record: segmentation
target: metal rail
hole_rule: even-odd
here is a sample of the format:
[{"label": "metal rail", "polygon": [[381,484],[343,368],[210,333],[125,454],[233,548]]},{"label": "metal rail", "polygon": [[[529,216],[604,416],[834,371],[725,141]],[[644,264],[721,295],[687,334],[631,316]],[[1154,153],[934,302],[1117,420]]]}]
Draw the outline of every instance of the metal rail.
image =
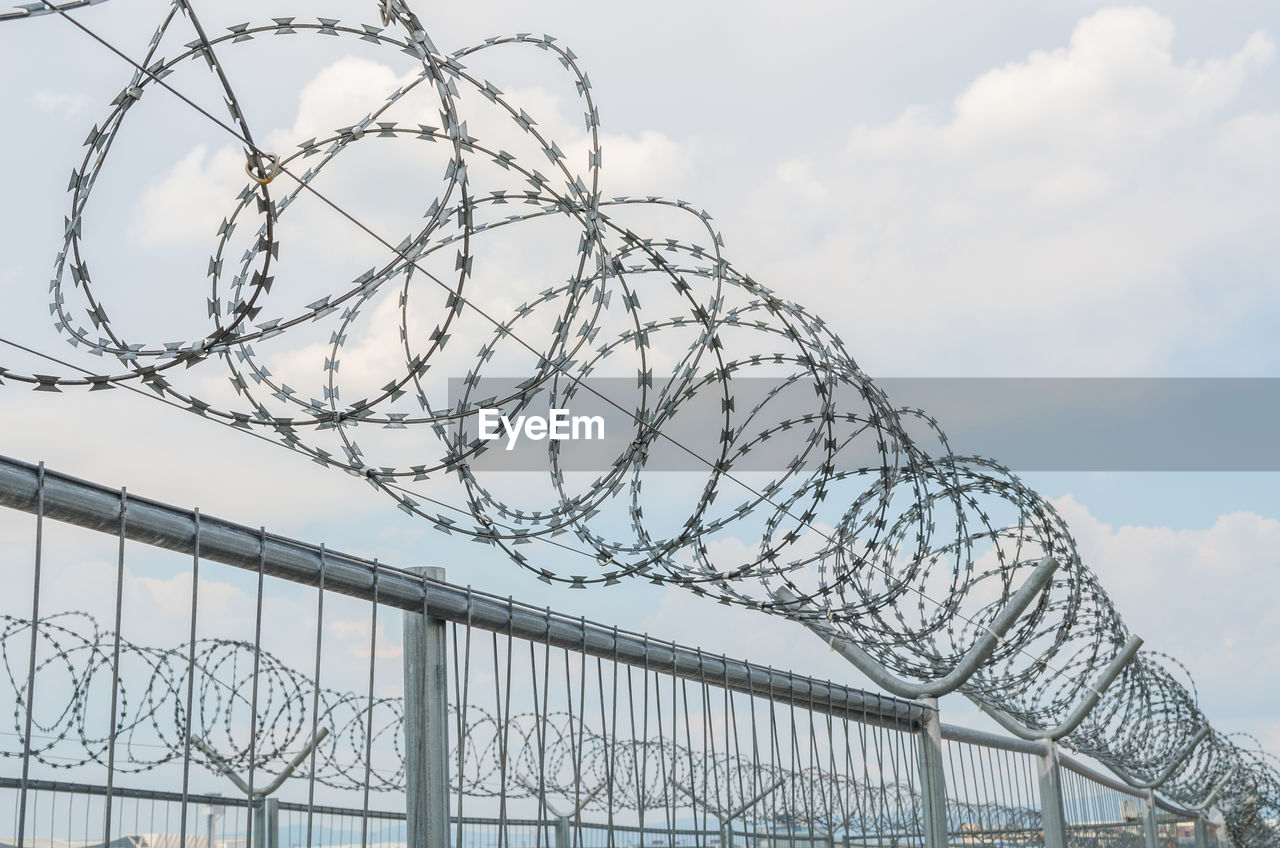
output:
[{"label": "metal rail", "polygon": [[[389,566],[268,533],[201,513],[199,519],[199,551],[201,558],[257,572],[261,560],[265,574],[308,585],[319,585],[322,569],[325,589],[373,602],[376,570],[377,603],[474,626],[667,673],[693,681],[708,681],[740,693],[755,695],[766,693],[774,700],[891,729],[917,731],[923,724],[926,708],[914,703],[714,655],[616,628],[559,615],[473,590],[430,580]],[[47,518],[111,534],[119,533],[121,508],[127,512],[126,538],[190,555],[196,551],[196,513],[44,469],[43,511]],[[0,455],[0,504],[33,514],[36,510],[41,468]]]}]

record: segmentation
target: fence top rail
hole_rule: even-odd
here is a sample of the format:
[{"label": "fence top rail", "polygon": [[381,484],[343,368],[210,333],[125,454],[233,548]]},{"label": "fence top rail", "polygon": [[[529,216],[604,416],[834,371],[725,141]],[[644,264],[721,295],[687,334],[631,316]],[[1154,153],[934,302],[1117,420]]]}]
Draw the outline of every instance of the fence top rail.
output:
[{"label": "fence top rail", "polygon": [[945,740],[1037,756],[1041,756],[1049,752],[1049,743],[1042,740],[1029,740],[943,723],[941,727],[941,736]]},{"label": "fence top rail", "polygon": [[[301,584],[319,587],[322,573],[326,590],[495,632],[728,688],[851,720],[906,731],[919,730],[927,708],[919,703],[869,692],[721,656],[628,631],[553,612],[456,585],[429,580],[406,571],[200,513],[198,523],[200,558],[255,571],[261,566],[266,574]],[[114,535],[190,555],[196,551],[197,521],[196,512],[141,497],[0,455],[0,505],[34,514],[40,508],[44,517]]]},{"label": "fence top rail", "polygon": [[1064,753],[1059,753],[1059,761],[1063,767],[1088,779],[1130,796],[1143,799],[1147,798],[1147,792],[1133,787],[1115,777],[1095,770]]},{"label": "fence top rail", "polygon": [[[244,807],[247,802],[245,797],[191,792],[184,794],[178,791],[158,790],[113,786],[110,790],[112,797],[181,803],[202,804],[207,806]],[[24,783],[29,790],[99,796],[106,796],[109,788],[104,785],[56,780],[29,779]],[[25,785],[21,778],[0,776],[0,788],[5,790],[20,789]]]}]

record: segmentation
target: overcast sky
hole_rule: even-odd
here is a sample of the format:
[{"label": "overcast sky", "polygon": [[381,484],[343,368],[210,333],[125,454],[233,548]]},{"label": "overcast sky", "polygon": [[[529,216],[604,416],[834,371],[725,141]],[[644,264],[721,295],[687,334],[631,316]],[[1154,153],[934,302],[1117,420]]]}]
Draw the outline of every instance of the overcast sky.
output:
[{"label": "overcast sky", "polygon": [[[872,376],[1280,376],[1278,252],[1280,105],[1280,11],[1266,2],[1115,7],[1102,4],[661,2],[638,4],[569,2],[417,4],[437,46],[448,52],[488,36],[527,30],[555,34],[572,47],[592,79],[605,135],[605,192],[684,197],[713,214],[735,265],[828,321]],[[858,684],[859,677],[799,630],[640,583],[585,594],[547,589],[513,567],[442,538],[357,481],[261,442],[125,392],[55,395],[0,388],[0,453],[175,503],[403,565],[444,564],[452,580],[687,642]],[[1251,732],[1280,754],[1280,612],[1280,501],[1275,474],[1094,474],[1027,476],[1066,516],[1087,561],[1146,644],[1180,658],[1196,678],[1203,706],[1220,730]],[[164,92],[152,91],[98,188],[86,226],[94,270],[113,312],[167,341],[204,332],[180,308],[201,309],[213,233],[242,184],[234,144]],[[0,26],[0,108],[5,116],[0,173],[0,336],[61,356],[75,355],[51,328],[46,289],[70,197],[63,192],[86,135],[130,76],[127,67],[62,20],[48,18]],[[409,58],[347,39],[308,39],[284,60],[265,43],[227,60],[260,137],[285,146],[359,118],[413,68]],[[488,73],[545,126],[581,135],[579,109],[568,79],[514,58]],[[115,0],[78,16],[135,57],[144,51],[164,4]],[[314,239],[315,262],[349,280],[378,249],[339,221],[314,218],[299,235]],[[408,178],[343,186],[345,200],[371,219],[417,202],[416,184]],[[255,4],[199,4],[211,30],[263,16]],[[202,103],[218,104],[209,80],[189,71],[178,77]],[[327,3],[336,18],[373,21],[373,4]],[[58,372],[0,346],[0,366]],[[522,277],[511,285],[535,291],[547,283]]]}]

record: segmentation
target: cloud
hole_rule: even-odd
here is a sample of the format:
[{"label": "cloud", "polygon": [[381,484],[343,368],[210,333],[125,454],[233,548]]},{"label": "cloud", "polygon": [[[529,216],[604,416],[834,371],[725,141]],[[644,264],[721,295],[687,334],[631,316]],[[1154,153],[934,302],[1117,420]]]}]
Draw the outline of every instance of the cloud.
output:
[{"label": "cloud", "polygon": [[1239,116],[1227,122],[1222,128],[1219,142],[1223,152],[1234,158],[1247,168],[1274,171],[1276,166],[1275,150],[1280,146],[1280,114],[1260,114],[1254,113]]},{"label": "cloud", "polygon": [[[236,197],[247,184],[244,155],[234,144],[212,150],[202,143],[186,153],[145,190],[135,205],[132,232],[140,244],[150,247],[172,243],[212,242],[221,220],[235,210]],[[398,75],[388,66],[360,57],[343,57],[324,68],[300,90],[292,107],[294,118],[292,126],[267,132],[262,146],[286,156],[296,152],[297,145],[308,138],[332,136],[337,128],[352,125],[363,118],[398,86],[417,74]],[[329,214],[307,224],[325,226],[314,240],[322,244],[350,243],[375,249],[378,245],[346,223]],[[290,179],[276,184],[291,193],[297,187]]]},{"label": "cloud", "polygon": [[602,134],[602,166],[604,186],[610,194],[639,195],[678,193],[679,186],[688,178],[694,165],[692,150],[657,131],[645,130],[637,137],[607,133]]},{"label": "cloud", "polygon": [[[1122,8],[1100,11],[1079,21],[1066,44],[984,72],[962,87],[947,107],[913,106],[888,122],[854,126],[840,151],[789,157],[757,191],[751,206],[758,211],[744,251],[765,260],[751,272],[774,287],[806,291],[800,299],[820,315],[844,314],[842,332],[865,367],[896,373],[1089,374],[1151,373],[1176,352],[1231,343],[1230,329],[1253,309],[1275,302],[1274,288],[1246,275],[1214,278],[1212,286],[1197,285],[1191,269],[1220,254],[1256,252],[1255,228],[1275,215],[1275,169],[1242,167],[1241,158],[1265,162],[1280,125],[1274,115],[1242,113],[1245,92],[1276,52],[1271,37],[1257,31],[1226,56],[1181,61],[1173,56],[1174,25],[1149,8]],[[730,249],[745,239],[728,232]]]},{"label": "cloud", "polygon": [[376,639],[373,639],[373,629],[371,621],[367,619],[342,619],[329,622],[329,629],[332,636],[342,647],[335,650],[348,657],[363,660],[367,664],[371,643],[376,645],[375,656],[379,659],[400,659],[403,654],[402,646],[391,641],[385,623],[379,622],[377,628]]},{"label": "cloud", "polygon": [[87,95],[79,92],[67,92],[53,91],[41,89],[32,94],[32,99],[37,108],[44,112],[58,114],[63,117],[70,118],[75,116],[88,106],[90,101]]},{"label": "cloud", "polygon": [[180,159],[155,182],[148,186],[136,203],[130,233],[142,246],[151,247],[168,244],[213,243],[221,220],[235,209],[237,195],[246,183],[244,156],[231,147],[222,147],[212,153],[202,144],[194,148]]},{"label": "cloud", "polygon": [[1203,707],[1222,731],[1246,730],[1264,738],[1276,735],[1269,691],[1248,682],[1280,679],[1280,613],[1272,602],[1280,591],[1280,521],[1250,512],[1221,514],[1209,527],[1185,529],[1164,527],[1114,526],[1104,523],[1069,495],[1054,502],[1074,533],[1082,558],[1095,570],[1130,629],[1145,639],[1148,648],[1169,653],[1187,666],[1197,684]]},{"label": "cloud", "polygon": [[[1156,139],[1230,103],[1248,76],[1270,61],[1276,48],[1265,32],[1254,32],[1236,53],[1228,57],[1178,65],[1171,55],[1175,32],[1172,22],[1147,7],[1104,9],[1078,23],[1066,48],[1034,52],[1026,59],[983,74],[955,100],[952,120],[943,126],[925,127],[918,139],[925,144],[939,141],[956,152],[1030,139],[1068,149],[1083,145],[1090,152],[1140,139]],[[909,136],[914,127],[906,122],[900,129]]]},{"label": "cloud", "polygon": [[337,128],[355,124],[378,106],[399,86],[418,76],[417,70],[399,74],[388,65],[356,56],[345,56],[324,68],[305,84],[298,95],[296,116],[292,126],[268,135],[273,147],[292,150],[296,144],[309,138],[331,136]]}]

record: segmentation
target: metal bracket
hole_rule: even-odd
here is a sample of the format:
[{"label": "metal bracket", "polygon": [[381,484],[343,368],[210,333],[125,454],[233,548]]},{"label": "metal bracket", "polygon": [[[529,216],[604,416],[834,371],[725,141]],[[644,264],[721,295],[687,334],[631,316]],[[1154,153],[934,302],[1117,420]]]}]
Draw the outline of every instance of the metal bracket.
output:
[{"label": "metal bracket", "polygon": [[1188,806],[1188,810],[1205,813],[1212,805],[1225,787],[1238,771],[1239,767],[1239,763],[1234,763],[1231,768],[1223,779],[1215,786],[1203,802],[1198,805]]},{"label": "metal bracket", "polygon": [[328,736],[330,730],[326,727],[322,727],[314,739],[302,748],[273,781],[263,789],[251,793],[249,787],[212,748],[200,737],[192,737],[192,744],[200,750],[220,772],[232,782],[242,793],[258,798],[264,798],[276,792],[309,755],[314,748]]},{"label": "metal bracket", "polygon": [[1005,729],[1016,736],[1028,740],[1041,740],[1058,741],[1074,731],[1098,702],[1105,692],[1136,655],[1144,640],[1135,635],[1129,638],[1118,655],[1108,665],[1088,692],[1085,698],[1062,723],[1048,730],[1037,730],[1029,728],[1003,712],[989,709],[987,705],[975,701],[992,718]]},{"label": "metal bracket", "polygon": [[1199,744],[1202,740],[1208,736],[1211,729],[1209,725],[1205,724],[1172,759],[1161,773],[1153,781],[1140,781],[1122,769],[1110,763],[1105,761],[1109,768],[1128,783],[1136,788],[1154,790],[1166,782]]},{"label": "metal bracket", "polygon": [[759,793],[749,801],[742,805],[738,809],[728,812],[719,808],[700,798],[691,790],[678,783],[673,784],[675,788],[686,795],[697,804],[703,806],[714,814],[724,825],[738,819],[747,811],[759,803],[767,796],[781,787],[786,783],[786,778],[780,778],[770,786]]},{"label": "metal bracket", "polygon": [[678,783],[673,784],[674,788],[688,796],[696,805],[700,805],[716,816],[720,823],[722,844],[728,848],[732,848],[732,823],[739,818],[747,811],[759,803],[786,783],[786,778],[780,778],[770,786],[759,793],[749,801],[732,811],[726,811],[698,797],[692,790]]},{"label": "metal bracket", "polygon": [[522,777],[516,774],[515,780],[524,788],[539,798],[543,806],[555,817],[559,819],[576,819],[587,806],[607,785],[607,781],[603,781],[583,799],[577,804],[571,812],[562,812],[553,805],[543,789],[536,787]]},{"label": "metal bracket", "polygon": [[[865,675],[878,687],[900,697],[912,699],[933,698],[950,693],[966,682],[993,653],[1005,634],[1029,606],[1037,594],[1048,586],[1059,563],[1052,557],[1046,556],[1037,566],[1019,589],[1013,593],[983,633],[964,655],[952,671],[940,678],[926,682],[907,681],[893,674],[861,648],[850,640],[831,636],[823,632],[819,625],[806,621],[802,623],[826,639],[833,648]],[[795,605],[800,599],[784,586],[773,592],[773,597],[782,604]]]}]

